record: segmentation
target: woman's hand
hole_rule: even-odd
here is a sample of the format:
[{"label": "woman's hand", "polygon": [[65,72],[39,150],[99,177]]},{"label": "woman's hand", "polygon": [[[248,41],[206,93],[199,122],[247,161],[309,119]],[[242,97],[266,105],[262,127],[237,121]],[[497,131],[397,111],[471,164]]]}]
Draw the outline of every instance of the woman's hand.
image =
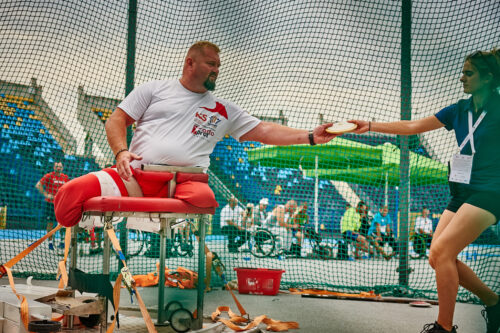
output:
[{"label": "woman's hand", "polygon": [[353,131],[350,133],[360,134],[364,133],[370,130],[370,123],[369,121],[359,120],[350,120],[347,122],[352,123],[357,125],[357,128]]}]

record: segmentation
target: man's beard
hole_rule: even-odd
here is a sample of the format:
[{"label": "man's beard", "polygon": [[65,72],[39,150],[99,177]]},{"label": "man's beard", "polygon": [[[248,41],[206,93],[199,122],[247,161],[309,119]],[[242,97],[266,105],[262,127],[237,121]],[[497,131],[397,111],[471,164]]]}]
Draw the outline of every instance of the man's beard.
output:
[{"label": "man's beard", "polygon": [[207,90],[211,91],[215,90],[216,85],[215,80],[215,78],[213,81],[209,78],[214,75],[211,74],[204,82],[203,84],[204,86]]}]

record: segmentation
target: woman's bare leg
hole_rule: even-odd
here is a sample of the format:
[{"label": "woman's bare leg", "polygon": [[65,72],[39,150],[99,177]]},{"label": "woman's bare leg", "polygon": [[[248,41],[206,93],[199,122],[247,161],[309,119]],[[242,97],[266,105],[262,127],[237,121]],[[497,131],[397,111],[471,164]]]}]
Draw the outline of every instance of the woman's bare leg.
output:
[{"label": "woman's bare leg", "polygon": [[[485,286],[473,272],[464,268],[465,264],[458,264],[457,259],[458,254],[468,245],[478,237],[484,230],[495,222],[495,217],[489,212],[480,208],[467,204],[463,204],[455,214],[446,210],[443,214],[433,239],[431,247],[429,262],[435,271],[439,302],[439,308],[438,323],[445,329],[450,330],[453,322],[453,316],[459,283],[461,283],[472,291],[478,291],[486,300],[490,300],[496,297],[495,293]],[[464,275],[459,275],[459,272]]]}]

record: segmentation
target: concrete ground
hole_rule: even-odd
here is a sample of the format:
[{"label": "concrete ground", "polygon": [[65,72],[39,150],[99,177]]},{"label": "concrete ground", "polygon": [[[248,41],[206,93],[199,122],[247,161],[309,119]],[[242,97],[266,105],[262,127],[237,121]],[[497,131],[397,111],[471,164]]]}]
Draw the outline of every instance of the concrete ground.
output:
[{"label": "concrete ground", "polygon": [[[275,296],[245,295],[236,295],[241,303],[252,318],[264,314],[271,318],[284,321],[298,321],[300,328],[290,332],[325,333],[335,332],[340,333],[363,332],[420,332],[424,324],[432,322],[436,319],[439,307],[421,308],[412,307],[407,304],[344,300],[308,298],[286,293],[280,293]],[[458,332],[466,333],[486,332],[485,323],[480,313],[482,306],[458,303],[456,307],[455,322],[458,327]],[[218,306],[227,305],[235,312],[239,311],[228,291],[217,289],[206,294],[205,299],[204,317],[209,316]],[[138,288],[148,306],[154,306],[156,299],[156,288]],[[146,332],[143,322],[138,320],[139,326],[128,326],[130,321],[124,320],[119,331],[128,332]],[[129,309],[134,306],[130,304],[130,298],[126,289],[122,289],[121,307]],[[194,306],[195,301],[195,293],[188,291],[182,291],[186,297],[186,307]],[[55,281],[33,281],[32,285],[54,287],[58,286]],[[136,312],[124,311],[127,316],[135,315],[140,317],[140,313]],[[16,279],[16,284],[20,285],[26,283],[26,279]],[[174,332],[167,328],[158,328],[159,332]],[[4,278],[0,280],[0,285],[8,284],[8,280]],[[260,325],[260,329],[265,333],[265,325]],[[151,311],[152,317],[156,317],[155,311]],[[224,332],[233,332],[227,328]],[[167,291],[167,303],[169,294]],[[85,330],[89,332],[97,330]]]}]

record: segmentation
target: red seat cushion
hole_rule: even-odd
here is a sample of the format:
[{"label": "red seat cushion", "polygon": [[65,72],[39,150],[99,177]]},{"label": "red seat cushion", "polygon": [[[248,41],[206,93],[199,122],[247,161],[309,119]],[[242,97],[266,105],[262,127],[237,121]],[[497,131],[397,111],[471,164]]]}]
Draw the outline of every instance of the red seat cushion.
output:
[{"label": "red seat cushion", "polygon": [[145,197],[168,197],[168,191],[169,181],[172,180],[174,175],[172,173],[166,172],[143,171],[140,169],[133,169],[133,173],[142,190]]},{"label": "red seat cushion", "polygon": [[101,196],[88,199],[83,206],[83,211],[112,212],[153,212],[157,213],[161,212],[166,213],[181,213],[204,214],[215,214],[215,207],[203,208],[197,207],[181,200],[169,198],[134,197],[105,197]]}]

